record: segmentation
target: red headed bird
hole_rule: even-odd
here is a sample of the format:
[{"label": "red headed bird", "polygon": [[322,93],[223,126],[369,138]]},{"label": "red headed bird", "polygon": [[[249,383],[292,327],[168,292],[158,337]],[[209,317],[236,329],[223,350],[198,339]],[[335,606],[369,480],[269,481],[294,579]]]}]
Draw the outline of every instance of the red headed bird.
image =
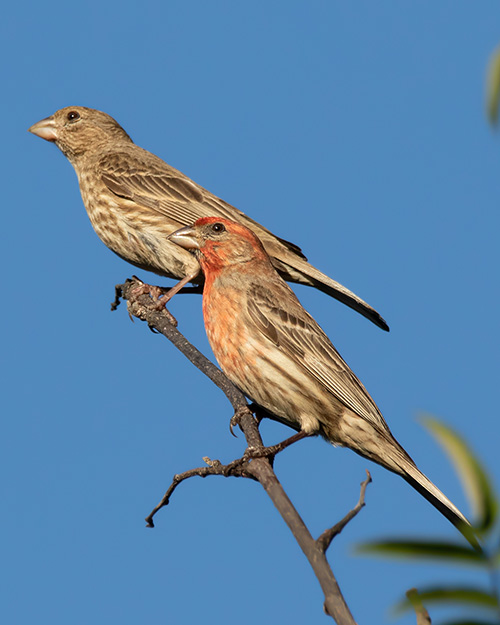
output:
[{"label": "red headed bird", "polygon": [[170,240],[196,254],[204,273],[203,312],[206,331],[215,356],[225,374],[247,397],[277,416],[279,420],[307,434],[319,434],[332,444],[347,447],[366,458],[401,476],[458,528],[474,544],[471,527],[462,513],[417,467],[412,459],[394,437],[376,405],[362,384],[344,361],[320,326],[302,306],[294,293],[276,271],[269,256],[256,235],[243,225],[216,216],[198,219],[193,226],[181,229],[169,236]]}]

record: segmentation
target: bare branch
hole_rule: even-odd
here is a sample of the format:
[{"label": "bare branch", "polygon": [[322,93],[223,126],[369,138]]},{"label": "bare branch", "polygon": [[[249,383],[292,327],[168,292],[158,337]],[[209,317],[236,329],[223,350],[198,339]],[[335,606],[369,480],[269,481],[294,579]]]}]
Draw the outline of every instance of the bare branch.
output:
[{"label": "bare branch", "polygon": [[244,477],[256,480],[258,479],[246,470],[244,465],[249,461],[244,457],[236,460],[224,466],[219,460],[211,460],[205,457],[204,460],[208,466],[195,468],[174,476],[171,484],[160,502],[146,518],[147,527],[154,528],[153,518],[158,511],[163,507],[169,504],[170,498],[179,484],[192,477],[198,476],[203,478],[211,475],[215,475],[227,477]]},{"label": "bare branch", "polygon": [[431,625],[431,620],[430,616],[428,612],[423,604],[421,599],[416,588],[412,588],[406,592],[406,596],[411,603],[416,613],[417,625]]},{"label": "bare branch", "polygon": [[372,480],[371,476],[368,470],[366,470],[367,478],[361,484],[360,496],[357,504],[344,518],[332,527],[324,531],[317,540],[318,547],[324,552],[326,552],[332,541],[359,512],[365,505],[365,495],[367,486]]}]

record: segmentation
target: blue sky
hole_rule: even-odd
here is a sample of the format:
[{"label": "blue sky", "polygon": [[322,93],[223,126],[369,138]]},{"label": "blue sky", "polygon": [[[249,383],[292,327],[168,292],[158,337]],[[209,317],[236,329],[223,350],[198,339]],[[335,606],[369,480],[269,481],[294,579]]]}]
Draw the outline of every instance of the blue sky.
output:
[{"label": "blue sky", "polygon": [[[1,28],[4,201],[2,237],[4,304],[2,308],[4,408],[0,453],[2,481],[1,550],[2,621],[15,624],[164,623],[324,623],[321,591],[305,559],[262,489],[254,483],[217,478],[187,482],[158,516],[155,530],[145,530],[143,519],[160,498],[174,473],[202,464],[203,455],[228,461],[243,453],[243,439],[229,436],[230,406],[219,392],[163,339],[129,320],[124,307],[111,314],[114,285],[137,271],[107,250],[90,228],[71,166],[56,148],[25,132],[31,124],[65,106],[79,103],[113,114],[134,140],[282,236],[301,245],[311,262],[373,304],[392,326],[388,335],[328,297],[303,287],[296,292],[370,391],[396,436],[420,466],[468,515],[467,501],[449,463],[416,418],[423,411],[442,417],[464,435],[498,481],[498,391],[499,141],[484,117],[484,79],[488,58],[500,40],[500,6],[492,2],[395,3],[171,1],[135,4],[114,2],[9,4]],[[408,588],[439,580],[472,579],[469,572],[353,556],[356,543],[386,536],[441,535],[452,540],[457,533],[432,507],[400,479],[351,453],[317,439],[301,442],[277,459],[276,472],[315,536],[339,519],[356,502],[365,467],[373,472],[365,509],[335,542],[329,555],[333,570],[359,623],[389,622],[389,608]],[[187,337],[209,355],[198,297],[177,297],[170,307]],[[291,431],[267,422],[261,427],[267,443],[279,441]],[[397,622],[414,623],[411,615]]]}]

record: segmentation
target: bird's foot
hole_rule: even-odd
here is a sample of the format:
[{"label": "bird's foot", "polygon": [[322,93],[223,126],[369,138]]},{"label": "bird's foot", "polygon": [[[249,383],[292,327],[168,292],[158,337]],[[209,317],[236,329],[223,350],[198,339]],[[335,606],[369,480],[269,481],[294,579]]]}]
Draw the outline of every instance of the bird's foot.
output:
[{"label": "bird's foot", "polygon": [[166,297],[171,289],[147,284],[135,276],[133,276],[133,281],[138,285],[130,290],[130,294],[128,298],[129,302],[128,303],[129,307],[134,303],[138,304],[138,298],[144,295],[148,295],[150,297],[151,301],[146,304],[146,302],[142,302],[142,306],[146,306],[149,310],[161,312],[167,316],[169,323],[175,327],[177,327],[178,323],[176,319],[165,306],[163,298]]},{"label": "bird's foot", "polygon": [[[147,284],[134,275],[133,280],[138,285],[132,289],[130,293],[133,298],[137,298],[143,295],[149,295],[153,301],[151,308],[159,311],[163,310],[172,297],[179,292],[184,293],[202,293],[202,286],[198,285],[191,287],[184,286],[197,276],[199,272],[188,275],[172,287],[163,287]],[[115,288],[115,299],[111,306],[111,310],[116,310],[120,302],[121,293],[120,284]],[[172,319],[177,323],[172,315]],[[172,314],[167,311],[170,316]]]},{"label": "bird's foot", "polygon": [[241,419],[249,410],[252,411],[251,406],[242,406],[236,410],[234,414],[230,420],[229,426],[231,434],[235,437],[238,437],[234,432],[234,427],[240,426]]},{"label": "bird's foot", "polygon": [[303,431],[300,431],[281,442],[272,446],[262,447],[249,447],[245,452],[244,457],[247,459],[266,457],[272,459],[274,456],[293,444],[311,435]]},{"label": "bird's foot", "polygon": [[150,285],[145,283],[135,276],[133,276],[134,280],[139,283],[135,288],[131,290],[131,296],[137,298],[143,295],[149,295],[154,302],[154,308],[160,310],[164,307],[164,303],[159,304],[162,300],[168,293],[170,289],[154,285]]}]

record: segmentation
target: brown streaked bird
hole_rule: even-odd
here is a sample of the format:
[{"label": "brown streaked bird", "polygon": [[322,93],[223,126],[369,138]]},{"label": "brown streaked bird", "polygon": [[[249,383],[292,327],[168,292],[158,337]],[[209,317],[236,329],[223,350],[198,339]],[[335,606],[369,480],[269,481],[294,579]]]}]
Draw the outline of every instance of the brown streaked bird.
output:
[{"label": "brown streaked bird", "polygon": [[195,283],[202,281],[203,277],[193,278],[199,272],[199,264],[193,255],[167,240],[167,236],[180,227],[185,226],[204,216],[218,216],[239,222],[253,230],[261,240],[275,267],[285,280],[315,287],[354,309],[384,330],[389,330],[386,322],[372,307],[339,283],[325,275],[309,263],[299,247],[278,237],[237,209],[220,199],[156,156],[136,145],[122,127],[106,113],[85,107],[75,106],[64,108],[30,127],[30,132],[57,145],[73,166],[78,177],[82,198],[94,230],[103,242],[120,257],[138,267],[169,278],[182,279],[190,275]]},{"label": "brown streaked bird", "polygon": [[308,435],[319,434],[332,444],[347,447],[366,458],[401,476],[456,526],[473,545],[477,547],[469,522],[453,503],[419,470],[409,455],[395,439],[378,408],[362,384],[344,361],[320,326],[302,306],[294,293],[275,270],[270,258],[254,233],[240,224],[216,217],[198,219],[193,226],[183,228],[170,235],[170,240],[195,254],[205,275],[203,295],[203,313],[207,335],[215,356],[225,374],[247,397],[273,414],[281,421]]}]

